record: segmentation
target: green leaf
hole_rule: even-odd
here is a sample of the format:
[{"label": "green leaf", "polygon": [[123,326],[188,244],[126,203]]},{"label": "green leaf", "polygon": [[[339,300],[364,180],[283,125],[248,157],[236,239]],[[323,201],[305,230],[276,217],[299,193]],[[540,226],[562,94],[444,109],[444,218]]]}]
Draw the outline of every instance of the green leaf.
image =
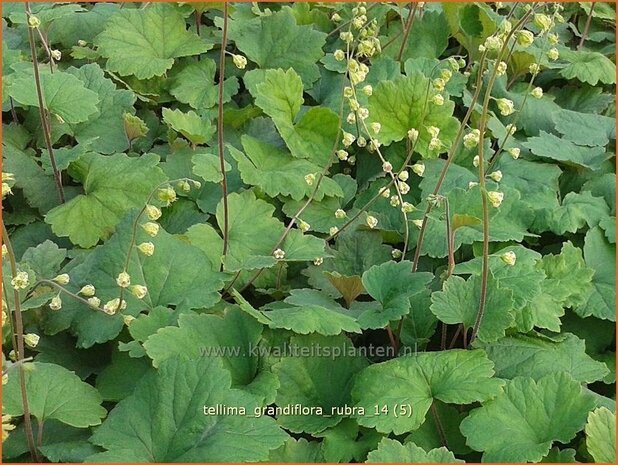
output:
[{"label": "green leaf", "polygon": [[554,115],[554,120],[556,124],[556,129],[562,133],[567,139],[579,145],[594,146],[604,146],[608,144],[610,139],[616,139],[616,132],[615,128],[616,122],[615,118],[588,113],[583,113],[567,110],[563,110]]},{"label": "green leaf", "polygon": [[[102,418],[106,416],[106,411],[101,405],[101,398],[96,389],[80,380],[78,376],[59,365],[34,362],[29,364],[25,370],[25,379],[26,393],[28,397],[30,414],[42,422],[49,420],[56,420],[75,427],[82,428],[100,424]],[[23,409],[19,379],[19,375],[9,376],[8,384],[3,388],[3,413],[14,416],[23,415]],[[79,398],[79,402],[74,401]]]},{"label": "green leaf", "polygon": [[574,51],[570,50],[566,50],[561,54],[562,58],[567,60],[570,63],[560,71],[560,75],[568,79],[576,79],[582,82],[595,86],[600,82],[604,84],[616,84],[616,69],[615,65],[611,60],[600,53],[591,51],[581,50]]},{"label": "green leaf", "polygon": [[573,233],[587,225],[591,227],[598,225],[600,221],[609,215],[609,208],[603,198],[595,197],[588,191],[581,192],[583,193],[570,192],[564,198],[561,206],[551,211],[548,219],[549,229],[557,234],[562,235],[567,231]]},{"label": "green leaf", "polygon": [[[323,169],[307,160],[296,159],[270,145],[244,134],[241,138],[244,153],[230,146],[229,150],[236,161],[243,181],[247,184],[260,187],[267,195],[274,198],[279,195],[287,195],[296,201],[310,196],[315,190],[315,186],[306,184],[305,175],[312,174],[318,176]],[[338,184],[328,176],[324,176],[314,196],[315,200],[319,201],[325,196],[333,196],[342,197],[343,193]]]},{"label": "green leaf", "polygon": [[67,251],[58,247],[55,243],[49,240],[46,240],[35,247],[28,248],[24,253],[21,259],[21,263],[27,264],[36,274],[38,279],[52,279],[57,275],[59,270],[67,255]]},{"label": "green leaf", "polygon": [[278,68],[295,70],[301,77],[305,85],[309,85],[319,79],[319,70],[316,63],[324,56],[323,48],[326,38],[326,33],[315,31],[311,25],[297,25],[295,18],[289,9],[285,8],[273,14],[250,19],[238,19],[230,20],[228,24],[229,38],[234,41],[239,50],[262,69]]},{"label": "green leaf", "polygon": [[[357,406],[363,406],[369,414],[357,417],[357,421],[363,426],[376,428],[379,432],[400,434],[416,430],[425,420],[426,415],[434,400],[455,404],[467,404],[491,399],[500,393],[503,381],[493,377],[493,364],[482,350],[466,350],[455,349],[442,352],[424,352],[399,358],[371,366],[365,369],[358,375],[353,388],[353,398]],[[387,414],[373,415],[376,404],[380,407],[386,405],[389,409]],[[397,415],[396,405],[407,407],[407,413]]]},{"label": "green leaf", "polygon": [[608,156],[603,148],[599,147],[589,147],[578,145],[569,140],[541,130],[539,137],[531,137],[521,145],[531,150],[534,155],[559,161],[578,167],[588,168],[594,170],[599,169],[602,163],[606,160]]},{"label": "green leaf", "polygon": [[[251,460],[268,460],[269,452],[283,444],[288,436],[268,417],[254,418],[252,414],[258,405],[252,395],[232,388],[230,375],[215,358],[200,358],[192,361],[176,358],[163,363],[156,372],[150,372],[140,381],[133,394],[121,402],[113,409],[108,418],[92,437],[92,442],[108,450],[92,456],[87,461],[102,462],[115,462],[125,460],[140,462],[241,462]],[[247,415],[204,414],[204,407],[228,406],[245,409]]]},{"label": "green leaf", "polygon": [[269,319],[268,325],[272,328],[281,328],[290,330],[298,334],[318,333],[327,336],[334,336],[343,332],[362,333],[361,329],[354,315],[324,294],[312,289],[293,289],[290,295],[284,302],[293,306],[284,306],[283,302],[275,308],[262,314]]},{"label": "green leaf", "polygon": [[578,307],[584,304],[590,296],[593,289],[591,283],[594,270],[587,267],[582,256],[582,251],[570,242],[565,242],[559,255],[548,254],[543,257],[541,265],[547,276],[546,286],[544,292],[562,304],[567,307]]},{"label": "green leaf", "polygon": [[461,429],[468,440],[468,445],[476,450],[484,452],[483,462],[538,462],[549,452],[554,441],[568,443],[584,426],[588,412],[594,407],[594,400],[585,394],[580,384],[564,373],[555,373],[537,380],[519,377],[507,382],[503,392],[493,399],[474,411],[462,422]]},{"label": "green leaf", "polygon": [[[210,59],[202,59],[199,61],[190,63],[185,67],[175,76],[170,92],[179,101],[187,104],[197,110],[202,110],[214,107],[218,101],[218,84],[214,81],[216,70],[216,63]],[[223,103],[229,102],[232,96],[237,93],[239,87],[237,78],[234,76],[224,80],[224,94]]]},{"label": "green leaf", "polygon": [[[258,364],[259,358],[251,352],[257,345],[261,338],[262,326],[252,318],[244,312],[233,308],[228,308],[223,315],[186,313],[179,316],[178,326],[167,326],[160,329],[148,338],[144,346],[155,367],[162,365],[168,359],[180,357],[190,360],[194,360],[204,357],[214,357],[222,359],[224,367],[229,370],[232,376],[232,384],[236,386],[242,386],[250,384],[258,373]],[[210,348],[213,352],[207,353]],[[229,349],[229,354],[224,352]]]},{"label": "green leaf", "polygon": [[[127,270],[133,284],[146,285],[148,292],[144,299],[138,300],[129,291],[124,294],[128,308],[121,313],[136,316],[141,310],[173,306],[180,312],[195,308],[210,308],[221,298],[218,292],[223,286],[223,275],[211,269],[208,259],[202,251],[183,240],[168,233],[162,228],[154,239],[147,235],[138,224],[136,231],[136,244],[150,240],[155,246],[154,255],[147,257],[133,249]],[[109,300],[119,297],[119,288],[115,280],[127,259],[128,247],[131,240],[134,215],[129,215],[117,227],[116,233],[102,246],[97,248],[80,264],[70,271],[71,282],[67,287],[73,292],[78,292],[81,287],[87,284],[93,284],[103,304]],[[53,334],[70,327],[78,336],[78,346],[87,347],[113,339],[119,334],[123,327],[122,314],[107,315],[72,299],[64,298],[62,312],[45,312],[45,330]]]},{"label": "green leaf", "polygon": [[328,429],[320,433],[315,433],[314,436],[322,438],[322,449],[325,462],[344,462],[344,463],[356,461],[360,462],[366,458],[368,452],[376,448],[382,436],[374,430],[361,429],[353,419],[349,418],[343,420],[336,426]]},{"label": "green leaf", "polygon": [[[75,76],[66,72],[58,71],[52,74],[42,73],[40,77],[45,108],[51,113],[60,117],[67,123],[78,123],[86,121],[98,111],[99,98],[97,93],[87,88],[82,81]],[[39,107],[35,82],[31,73],[26,74],[15,79],[10,89],[10,96],[22,105]]]},{"label": "green leaf", "polygon": [[283,463],[319,463],[324,461],[319,442],[309,441],[303,438],[297,440],[290,438],[279,448],[272,451],[268,459],[269,462]]},{"label": "green leaf", "polygon": [[590,412],[588,416],[588,421],[585,428],[586,436],[586,444],[588,451],[597,463],[614,463],[616,460],[616,415],[606,408],[602,407]]},{"label": "green leaf", "polygon": [[131,91],[116,88],[113,82],[105,77],[104,72],[97,64],[90,64],[77,68],[70,68],[66,71],[77,77],[85,84],[86,88],[97,93],[99,98],[98,111],[89,117],[88,120],[73,127],[74,134],[78,142],[85,142],[93,139],[91,147],[93,151],[108,154],[125,151],[129,145],[125,131],[124,118],[124,113],[132,113],[136,97]]},{"label": "green leaf", "polygon": [[201,145],[209,141],[215,133],[216,129],[209,120],[201,117],[193,111],[189,111],[185,113],[179,110],[171,110],[167,108],[163,108],[162,115],[165,122],[170,128],[181,134],[190,141],[192,145]]},{"label": "green leaf", "polygon": [[592,279],[592,291],[585,303],[576,306],[575,311],[582,317],[594,316],[606,320],[615,321],[616,315],[615,311],[616,305],[616,244],[609,244],[599,227],[595,227],[586,233],[584,248],[584,257],[587,266],[586,270],[595,270]]},{"label": "green leaf", "polygon": [[[432,58],[437,58],[444,52],[448,45],[449,33],[449,28],[444,13],[436,11],[425,11],[423,15],[419,15],[417,10],[409,32],[405,37],[414,39],[408,41],[404,48],[401,60],[403,62],[410,58],[417,58],[421,57]],[[402,24],[398,21],[394,21],[389,24],[389,36],[393,41],[384,52],[393,58],[397,58],[402,45],[402,40],[404,36],[402,29]]]},{"label": "green leaf", "polygon": [[305,407],[318,407],[322,409],[323,414],[295,415],[279,415],[278,424],[291,431],[298,432],[318,433],[341,422],[344,417],[334,409],[351,405],[350,392],[353,376],[369,364],[360,353],[357,354],[350,340],[344,336],[330,337],[311,335],[309,336],[293,336],[289,342],[295,353],[305,356],[285,356],[273,368],[280,381],[280,386],[277,393],[276,404],[282,406],[299,404]]},{"label": "green leaf", "polygon": [[172,67],[175,58],[196,55],[206,52],[212,47],[193,33],[186,30],[186,23],[177,8],[170,4],[152,4],[145,8],[135,9],[123,9],[109,19],[104,30],[94,40],[101,55],[108,59],[106,66],[111,71],[124,76],[132,75],[141,80],[163,75]]},{"label": "green leaf", "polygon": [[412,263],[408,261],[395,262],[390,261],[383,264],[374,266],[365,272],[362,277],[362,282],[367,293],[379,303],[381,307],[364,313],[359,316],[359,321],[363,327],[375,329],[386,326],[390,322],[408,313],[410,309],[410,297],[423,291],[429,284],[433,278],[432,273],[422,272],[412,272]]},{"label": "green leaf", "polygon": [[271,117],[292,155],[297,158],[305,158],[320,166],[325,166],[330,160],[338,133],[339,119],[337,114],[325,107],[311,107],[302,116],[298,115],[303,103],[303,84],[295,69],[291,68],[286,71],[279,69],[265,71],[263,82],[257,85],[255,93],[255,104]]},{"label": "green leaf", "polygon": [[[469,330],[474,327],[479,309],[481,280],[480,275],[474,275],[467,280],[457,276],[452,276],[445,281],[442,291],[432,293],[432,300],[431,311],[441,321],[448,324],[454,324],[463,323],[465,329]],[[478,340],[485,342],[496,341],[505,335],[505,330],[514,323],[513,307],[513,293],[510,289],[501,287],[490,272],[485,303],[485,311],[478,332]]]},{"label": "green leaf", "polygon": [[[369,117],[368,122],[379,122],[382,126],[376,137],[382,144],[387,145],[407,138],[408,130],[413,129],[419,130],[419,136],[414,150],[426,158],[435,158],[447,148],[453,141],[459,126],[458,121],[452,116],[454,109],[454,104],[448,97],[442,106],[429,104],[435,92],[431,88],[429,79],[419,73],[415,73],[407,77],[389,81],[380,82],[374,90],[368,101]],[[428,146],[431,139],[428,129],[431,125],[440,129],[439,139],[443,142],[443,148],[438,150],[430,151]]]},{"label": "green leaf", "polygon": [[383,438],[379,444],[377,449],[369,453],[365,463],[464,463],[465,461],[456,459],[452,452],[445,447],[438,448],[427,451],[413,443],[409,442],[404,445],[395,440],[387,438]]},{"label": "green leaf", "polygon": [[143,207],[154,188],[165,180],[163,173],[157,165],[159,160],[157,156],[149,154],[138,158],[130,158],[123,154],[104,156],[93,154],[87,154],[82,157],[84,176],[83,184],[85,194],[77,196],[66,203],[51,210],[46,216],[46,222],[50,224],[55,234],[61,237],[67,237],[76,245],[86,248],[96,245],[99,240],[108,238],[129,209]]},{"label": "green leaf", "polygon": [[[193,168],[193,173],[199,176],[206,181],[209,182],[220,183],[223,179],[223,175],[221,172],[220,161],[217,154],[211,153],[201,153],[197,152],[192,158]],[[224,166],[226,173],[232,169],[230,164],[224,160]]]},{"label": "green leaf", "polygon": [[127,354],[122,352],[114,351],[111,362],[98,374],[96,381],[96,387],[103,399],[103,400],[117,402],[127,397],[132,394],[138,381],[152,368],[150,361],[146,358],[134,358]]},{"label": "green leaf", "polygon": [[563,372],[568,374],[577,381],[584,383],[591,383],[602,379],[608,372],[604,364],[596,361],[586,354],[585,341],[571,334],[566,333],[552,339],[547,337],[522,334],[506,337],[492,343],[483,345],[488,356],[495,364],[496,376],[506,379],[512,379],[518,376],[526,376],[538,380],[547,374]]}]

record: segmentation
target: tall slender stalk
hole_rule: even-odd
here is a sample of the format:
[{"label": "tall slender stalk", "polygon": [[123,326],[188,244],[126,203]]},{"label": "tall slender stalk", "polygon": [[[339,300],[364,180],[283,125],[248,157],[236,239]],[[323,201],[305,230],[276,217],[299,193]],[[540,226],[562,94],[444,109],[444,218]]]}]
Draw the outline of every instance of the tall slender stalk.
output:
[{"label": "tall slender stalk", "polygon": [[411,2],[409,8],[409,13],[404,29],[402,41],[400,48],[397,55],[396,61],[400,61],[406,48],[407,44],[407,40],[414,22],[418,5],[418,2]]},{"label": "tall slender stalk", "polygon": [[[33,429],[26,389],[25,374],[22,363],[18,363],[25,358],[24,341],[24,329],[21,311],[21,306],[19,292],[13,288],[14,307],[14,311],[9,313],[9,317],[14,324],[14,339],[16,343],[15,349],[18,366],[19,374],[20,387],[24,417],[24,425],[28,446],[32,459],[38,463],[40,460],[37,450]],[[2,220],[2,242],[6,247],[9,261],[11,276],[15,278],[18,272],[14,251],[4,222]]]},{"label": "tall slender stalk", "polygon": [[228,2],[224,2],[222,38],[219,65],[218,105],[217,138],[220,167],[223,178],[221,184],[223,200],[224,219],[223,232],[223,249],[222,253],[223,257],[227,256],[229,237],[229,220],[228,195],[227,177],[225,169],[224,146],[224,135],[223,108],[224,90],[225,68],[225,52],[227,44],[228,24]]},{"label": "tall slender stalk", "polygon": [[591,2],[590,10],[585,23],[584,29],[581,36],[577,49],[580,50],[583,46],[587,37],[591,23],[593,15],[594,8],[596,3],[594,2],[595,1]]},{"label": "tall slender stalk", "polygon": [[[27,28],[29,41],[33,64],[33,69],[38,102],[40,121],[46,145],[48,152],[56,186],[61,204],[65,202],[65,198],[61,175],[57,165],[53,150],[53,146],[51,138],[51,128],[46,112],[39,72],[37,56],[34,39],[33,28],[28,26]],[[25,6],[28,18],[32,15],[30,5],[26,1]]]}]

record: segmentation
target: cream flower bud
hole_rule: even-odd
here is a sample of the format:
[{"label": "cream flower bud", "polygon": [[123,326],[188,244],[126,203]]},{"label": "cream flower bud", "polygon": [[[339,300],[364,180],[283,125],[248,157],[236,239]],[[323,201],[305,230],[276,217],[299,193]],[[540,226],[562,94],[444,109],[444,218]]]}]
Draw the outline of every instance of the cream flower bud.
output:
[{"label": "cream flower bud", "polygon": [[351,43],[354,39],[354,37],[352,33],[348,31],[346,31],[340,33],[340,39],[347,43]]},{"label": "cream flower bud", "polygon": [[333,54],[335,60],[339,61],[343,61],[345,58],[345,54],[343,50],[339,49],[337,49]]},{"label": "cream flower bud", "polygon": [[159,189],[158,193],[157,194],[158,198],[168,206],[177,200],[176,192],[173,188],[168,186],[168,187],[163,188]]},{"label": "cream flower bud", "polygon": [[2,248],[2,258],[4,258],[8,253],[8,249],[5,243],[4,245],[3,243]]},{"label": "cream flower bud", "polygon": [[[398,189],[401,194],[401,195],[405,195],[410,191],[410,187],[407,183],[402,181],[398,181],[397,183]],[[418,175],[421,176],[423,175]]]},{"label": "cream flower bud", "polygon": [[368,96],[371,96],[373,92],[373,89],[371,85],[367,84],[362,89],[363,93]]},{"label": "cream flower bud", "polygon": [[9,184],[4,182],[2,184],[2,197],[4,200],[5,196],[6,196],[13,193],[11,188]]},{"label": "cream flower bud", "polygon": [[331,236],[335,236],[339,231],[338,227],[334,226],[329,228],[329,235]]},{"label": "cream flower bud", "polygon": [[496,102],[502,116],[508,116],[515,112],[514,103],[510,100],[505,98],[501,98],[496,100]]},{"label": "cream flower bud", "polygon": [[131,280],[130,276],[126,271],[125,273],[124,271],[120,273],[116,279],[116,283],[117,283],[119,287],[125,288],[129,287]]},{"label": "cream flower bud", "polygon": [[550,30],[552,26],[552,21],[550,17],[546,15],[541,13],[538,13],[534,15],[534,24],[544,32],[546,32]]},{"label": "cream flower bud", "polygon": [[495,36],[488,36],[484,44],[486,49],[490,51],[499,51],[502,47],[504,43],[499,37]]},{"label": "cream flower bud", "polygon": [[361,147],[365,147],[367,144],[367,143],[366,139],[362,136],[360,136],[357,141],[357,146],[363,148]]},{"label": "cream flower bud", "polygon": [[540,87],[535,87],[530,93],[530,95],[537,99],[541,99],[543,96],[543,89]]},{"label": "cream flower bud", "polygon": [[355,111],[359,110],[360,106],[359,102],[356,99],[352,98],[349,101],[350,108],[354,111]]},{"label": "cream flower bud", "polygon": [[440,70],[440,77],[446,82],[448,82],[452,77],[452,71],[449,69],[445,69],[447,68]]},{"label": "cream flower bud", "polygon": [[311,173],[305,175],[304,178],[307,185],[312,186],[314,183],[316,179],[316,178],[315,174]]},{"label": "cream flower bud", "polygon": [[501,181],[503,177],[503,173],[499,170],[495,170],[497,171],[492,172],[489,176],[492,180],[496,182],[500,182]]},{"label": "cream flower bud", "polygon": [[428,148],[431,151],[433,151],[441,149],[442,145],[442,141],[438,138],[435,137],[431,139],[429,143]]},{"label": "cream flower bud", "polygon": [[372,122],[370,126],[374,134],[378,134],[380,132],[381,128],[381,124],[378,122]]},{"label": "cream flower bud", "polygon": [[478,182],[470,181],[468,184],[468,189],[471,189],[479,185],[479,183]]},{"label": "cream flower bud", "polygon": [[101,302],[101,300],[97,297],[93,297],[95,296],[88,298],[87,301],[91,306],[97,308],[100,306]]},{"label": "cream flower bud", "polygon": [[62,57],[62,54],[60,50],[54,49],[55,50],[51,50],[50,54],[54,61],[60,61]]},{"label": "cream flower bud", "polygon": [[554,61],[558,59],[559,57],[559,53],[558,49],[554,47],[555,48],[551,48],[547,53],[547,57],[552,61]]},{"label": "cream flower bud", "polygon": [[123,320],[123,323],[127,326],[128,326],[136,319],[134,316],[130,315],[124,315],[122,316]]},{"label": "cream flower bud", "polygon": [[40,339],[40,336],[34,333],[27,333],[29,334],[25,334],[23,338],[24,342],[27,346],[31,348],[35,348],[38,344]]},{"label": "cream flower bud", "polygon": [[411,166],[412,171],[417,175],[421,177],[423,176],[425,171],[425,167],[424,163],[420,162],[419,162]]},{"label": "cream flower bud", "polygon": [[4,373],[2,376],[2,385],[6,385],[7,384],[9,380],[8,373]]},{"label": "cream flower bud", "polygon": [[278,260],[283,260],[285,257],[285,253],[282,249],[278,248],[273,253],[274,258]]},{"label": "cream flower bud", "polygon": [[239,69],[245,69],[245,68],[247,64],[247,59],[243,55],[233,54],[232,57],[233,62],[235,66]]},{"label": "cream flower bud", "polygon": [[419,131],[413,128],[407,131],[407,136],[410,141],[414,143],[418,139],[419,133]]},{"label": "cream flower bud", "polygon": [[480,130],[478,129],[473,129],[470,133],[466,134],[463,139],[464,146],[469,149],[476,147],[479,144],[480,140]]},{"label": "cream flower bud", "polygon": [[157,207],[152,205],[146,205],[145,210],[147,215],[150,220],[154,221],[158,220],[161,216],[162,214],[161,210]]},{"label": "cream flower bud", "polygon": [[347,115],[346,120],[348,124],[354,124],[356,121],[356,114],[353,112],[351,112]]},{"label": "cream flower bud", "polygon": [[310,227],[310,224],[302,220],[300,220],[299,223],[299,228],[303,233],[309,231]]},{"label": "cream flower bud", "polygon": [[77,41],[78,46],[82,47],[86,47],[87,45],[87,41],[81,39]]},{"label": "cream flower bud", "polygon": [[500,255],[500,259],[506,264],[510,266],[514,266],[516,262],[516,257],[517,259],[515,252],[511,251],[509,251]]},{"label": "cream flower bud", "polygon": [[514,135],[517,130],[517,128],[514,124],[510,123],[505,126],[505,128],[507,132],[507,134],[511,136]]},{"label": "cream flower bud", "polygon": [[478,50],[480,53],[484,53],[487,50],[485,45],[482,44],[478,46]]},{"label": "cream flower bud", "polygon": [[417,220],[412,220],[412,223],[419,229],[421,229],[423,224],[423,220],[419,219],[415,219]]},{"label": "cream flower bud", "polygon": [[318,257],[314,259],[313,263],[315,266],[319,266],[322,265],[323,261],[323,259],[322,257]]},{"label": "cream flower bud", "polygon": [[398,195],[392,195],[390,199],[390,205],[394,207],[398,207],[400,204],[400,199]]},{"label": "cream flower bud", "polygon": [[394,248],[391,252],[392,257],[397,260],[398,259],[402,257],[402,255],[403,255],[401,250]]},{"label": "cream flower bud", "polygon": [[62,301],[60,295],[60,293],[52,298],[49,305],[50,309],[56,311],[61,309],[62,307]]},{"label": "cream flower bud", "polygon": [[391,163],[387,161],[385,161],[382,165],[382,170],[387,173],[393,172],[392,171],[393,168]]},{"label": "cream flower bud", "polygon": [[343,93],[344,97],[348,98],[353,96],[353,90],[351,87],[347,86],[343,88],[345,89],[344,90]]},{"label": "cream flower bud", "polygon": [[529,65],[529,72],[533,75],[535,75],[539,73],[540,71],[540,65],[537,63],[533,63]]},{"label": "cream flower bud", "polygon": [[151,256],[154,254],[155,248],[154,244],[151,242],[143,242],[137,246],[137,248],[140,252],[146,256]]},{"label": "cream flower bud", "polygon": [[27,272],[21,271],[16,274],[16,276],[11,280],[11,284],[15,290],[26,289],[29,283],[29,277]]},{"label": "cream flower bud", "polygon": [[356,158],[353,154],[351,157],[350,155],[347,161],[350,165],[354,165],[356,161]]},{"label": "cream flower bud", "polygon": [[444,103],[444,97],[440,94],[436,94],[432,99],[432,101],[435,105],[440,106],[442,106]]},{"label": "cream flower bud", "polygon": [[440,133],[440,129],[438,127],[432,126],[430,126],[426,128],[428,132],[432,138],[436,138],[438,137]]},{"label": "cream flower bud", "polygon": [[337,209],[335,212],[335,216],[337,219],[341,219],[346,218],[347,214],[343,209]]},{"label": "cream flower bud", "polygon": [[331,19],[333,22],[337,22],[341,21],[342,18],[341,17],[338,13],[334,13],[331,17]]},{"label": "cream flower bud", "polygon": [[407,202],[403,202],[401,207],[401,211],[404,213],[409,213],[413,212],[416,208],[411,203]]},{"label": "cream flower bud", "polygon": [[505,19],[500,23],[499,28],[499,29],[502,33],[507,34],[511,32],[512,28],[512,26],[511,22],[506,19]]},{"label": "cream flower bud", "polygon": [[520,149],[516,147],[512,147],[514,148],[509,148],[507,151],[512,158],[514,159],[518,159],[520,155]]},{"label": "cream flower bud", "polygon": [[58,275],[54,278],[51,280],[61,285],[64,285],[69,284],[70,280],[70,276],[66,273],[65,273]]},{"label": "cream flower bud", "polygon": [[152,222],[148,222],[142,225],[143,230],[149,235],[149,236],[154,237],[157,235],[160,229],[160,225],[158,223]]},{"label": "cream flower bud", "polygon": [[188,181],[184,180],[182,180],[177,183],[177,188],[180,190],[184,192],[188,192],[191,190],[191,186]]},{"label": "cream flower bud", "polygon": [[86,297],[91,297],[95,295],[96,291],[95,287],[93,285],[89,284],[84,286],[83,286],[78,293]]},{"label": "cream flower bud", "polygon": [[497,64],[496,69],[496,74],[499,76],[501,76],[505,74],[507,70],[507,64],[503,61],[501,61]]},{"label": "cream flower bud", "polygon": [[148,291],[147,287],[142,285],[134,285],[132,286],[131,287],[131,293],[138,299],[142,299],[147,295]]},{"label": "cream flower bud", "polygon": [[350,133],[344,131],[343,134],[343,144],[345,147],[349,147],[356,139],[354,135]]},{"label": "cream flower bud", "polygon": [[504,193],[496,191],[490,191],[486,193],[489,201],[494,208],[498,208],[501,204],[503,201],[504,197]]},{"label": "cream flower bud", "polygon": [[398,173],[398,179],[405,182],[406,181],[409,179],[409,172],[406,170],[404,170]]},{"label": "cream flower bud", "polygon": [[550,44],[551,45],[557,45],[559,42],[559,38],[557,34],[551,33],[549,34],[548,35],[548,41]]},{"label": "cream flower bud", "polygon": [[523,47],[529,47],[534,41],[534,35],[532,32],[525,30],[520,30],[515,33],[517,44]]},{"label": "cream flower bud", "polygon": [[382,197],[386,198],[389,198],[390,196],[390,189],[387,187],[382,187],[379,189],[379,193]]},{"label": "cream flower bud", "polygon": [[476,155],[473,159],[473,166],[475,167],[479,167],[480,163],[480,159],[479,155]]},{"label": "cream flower bud", "polygon": [[371,229],[375,228],[378,224],[378,219],[373,216],[369,215],[368,217],[367,215],[366,222],[367,224]]},{"label": "cream flower bud", "polygon": [[121,306],[120,299],[118,298],[114,298],[116,299],[111,300],[104,304],[103,309],[104,313],[108,314],[109,315],[113,315],[118,311]]},{"label": "cream flower bud", "polygon": [[31,28],[36,28],[40,27],[41,23],[37,16],[33,16],[35,15],[30,15],[28,18],[28,23]]},{"label": "cream flower bud", "polygon": [[365,120],[369,115],[369,110],[366,108],[363,107],[358,109],[357,113],[360,120]]},{"label": "cream flower bud", "polygon": [[444,90],[446,84],[444,80],[445,79],[439,78],[433,80],[433,86],[436,91],[440,92]]},{"label": "cream flower bud", "polygon": [[341,149],[337,151],[336,154],[339,160],[343,161],[347,160],[349,155],[347,151]]}]

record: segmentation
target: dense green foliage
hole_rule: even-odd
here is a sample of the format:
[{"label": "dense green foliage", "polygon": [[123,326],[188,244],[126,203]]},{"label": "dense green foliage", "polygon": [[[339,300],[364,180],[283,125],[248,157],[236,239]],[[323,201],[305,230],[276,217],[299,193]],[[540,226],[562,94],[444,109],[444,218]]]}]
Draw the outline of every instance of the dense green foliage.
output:
[{"label": "dense green foliage", "polygon": [[605,3],[265,3],[32,3],[2,4],[3,204],[3,460],[150,462],[615,462],[615,7]]}]

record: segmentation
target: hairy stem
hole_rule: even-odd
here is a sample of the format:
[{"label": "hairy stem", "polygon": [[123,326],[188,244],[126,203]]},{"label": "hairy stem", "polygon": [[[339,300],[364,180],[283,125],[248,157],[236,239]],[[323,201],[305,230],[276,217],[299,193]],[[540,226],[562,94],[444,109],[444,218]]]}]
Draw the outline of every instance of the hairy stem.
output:
[{"label": "hairy stem", "polygon": [[588,14],[580,40],[577,48],[578,50],[582,48],[588,35],[593,15],[594,8],[596,3],[594,2],[595,1],[591,2],[590,10]]},{"label": "hairy stem", "polygon": [[414,22],[415,17],[418,4],[417,2],[412,2],[409,6],[409,14],[405,26],[401,45],[397,55],[396,61],[400,62],[406,48],[409,35]]},{"label": "hairy stem", "polygon": [[227,45],[228,23],[228,3],[224,1],[223,21],[222,38],[219,65],[218,102],[217,138],[220,167],[223,178],[221,184],[223,200],[224,223],[223,228],[223,257],[227,256],[229,237],[229,220],[228,195],[227,177],[225,169],[224,146],[223,97],[224,98],[225,60],[225,50]]},{"label": "hairy stem", "polygon": [[[39,72],[38,63],[33,32],[32,27],[27,27],[28,32],[28,36],[33,63],[33,69],[38,102],[40,121],[46,145],[48,152],[56,186],[58,193],[59,199],[61,203],[65,203],[65,197],[62,182],[61,174],[57,167],[56,161],[53,150],[51,136],[51,128],[48,118],[47,118]],[[28,18],[32,15],[30,5],[26,1],[25,6]]]},{"label": "hairy stem", "polygon": [[[38,463],[40,460],[36,446],[30,413],[26,389],[25,374],[22,362],[19,365],[19,375],[20,387],[24,417],[24,426],[29,449],[32,459]],[[14,333],[16,344],[14,348],[16,355],[16,359],[18,363],[25,358],[24,341],[24,329],[21,311],[21,304],[18,290],[13,288],[14,308],[13,312],[9,311],[9,318],[14,320]],[[2,220],[2,242],[6,245],[11,275],[14,279],[18,272],[14,251],[4,222]]]}]

